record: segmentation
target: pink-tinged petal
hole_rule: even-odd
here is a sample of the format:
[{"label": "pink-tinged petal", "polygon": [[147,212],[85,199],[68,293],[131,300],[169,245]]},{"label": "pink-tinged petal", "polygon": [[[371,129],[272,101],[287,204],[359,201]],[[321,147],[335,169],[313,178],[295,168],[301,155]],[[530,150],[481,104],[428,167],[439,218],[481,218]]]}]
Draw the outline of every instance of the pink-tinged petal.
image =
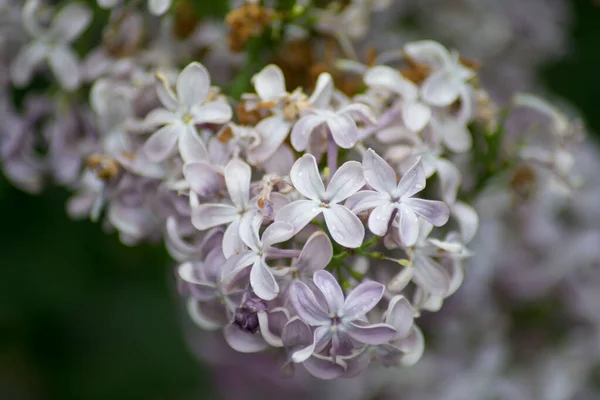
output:
[{"label": "pink-tinged petal", "polygon": [[344,295],[340,286],[336,279],[328,271],[322,270],[317,270],[313,276],[313,281],[322,293],[329,309],[329,314],[336,314],[343,309],[344,302]]},{"label": "pink-tinged petal", "polygon": [[421,159],[419,158],[416,162],[402,177],[394,193],[395,196],[405,198],[410,197],[424,189],[426,184],[426,176]]},{"label": "pink-tinged petal", "polygon": [[440,181],[442,193],[442,197],[445,202],[452,205],[455,202],[459,186],[460,186],[461,178],[460,172],[454,164],[446,159],[438,158],[435,162],[435,167]]},{"label": "pink-tinged petal", "polygon": [[312,276],[314,272],[325,268],[329,263],[333,255],[333,248],[329,237],[322,231],[317,231],[310,236],[303,248],[296,264],[296,267],[300,273],[299,274]]},{"label": "pink-tinged petal", "polygon": [[225,168],[225,180],[231,200],[237,208],[241,210],[247,208],[249,201],[249,193],[251,178],[251,169],[249,165],[239,159],[232,159]]},{"label": "pink-tinged petal", "polygon": [[182,70],[177,79],[176,85],[177,97],[179,99],[179,103],[189,109],[194,106],[202,103],[207,97],[210,86],[210,77],[208,72],[204,66],[197,62],[192,62]]},{"label": "pink-tinged petal", "polygon": [[345,206],[349,209],[354,213],[359,213],[366,210],[372,209],[380,205],[385,204],[389,204],[390,202],[389,196],[375,191],[369,190],[364,190],[356,193],[349,197],[347,201],[345,202]]},{"label": "pink-tinged petal", "polygon": [[396,338],[403,338],[407,336],[414,322],[415,311],[407,299],[401,295],[397,295],[390,300],[387,310],[385,322],[396,329]]},{"label": "pink-tinged petal", "polygon": [[150,161],[155,162],[161,162],[170,156],[175,153],[177,141],[179,136],[185,128],[183,125],[175,124],[169,124],[161,128],[150,137],[143,146],[143,150]]},{"label": "pink-tinged petal", "polygon": [[197,325],[203,329],[209,331],[216,330],[223,327],[222,321],[217,318],[213,318],[207,313],[202,309],[201,303],[194,299],[190,298],[187,303],[187,310],[191,320]]},{"label": "pink-tinged petal", "polygon": [[415,269],[415,274],[413,280],[416,284],[422,288],[428,293],[438,296],[444,296],[448,293],[450,285],[450,277],[447,271],[440,265],[427,256],[417,256],[414,261]]},{"label": "pink-tinged petal", "polygon": [[417,242],[419,234],[419,223],[417,215],[413,212],[411,208],[406,205],[402,204],[398,208],[398,216],[399,220],[398,224],[400,237],[403,244],[408,247],[413,246]]},{"label": "pink-tinged petal", "polygon": [[260,334],[256,333],[245,332],[238,327],[232,324],[228,324],[224,329],[224,337],[229,346],[235,350],[242,353],[253,353],[262,351],[269,347],[268,343],[264,340]]},{"label": "pink-tinged petal", "polygon": [[280,147],[286,138],[290,130],[291,123],[287,121],[277,114],[260,121],[256,126],[255,129],[261,136],[261,141],[257,146],[250,149],[248,156],[248,161],[253,164],[262,163],[274,154]]},{"label": "pink-tinged petal", "polygon": [[152,128],[160,126],[177,122],[179,119],[174,113],[164,108],[158,108],[153,110],[148,113],[144,120],[144,125],[150,128]]},{"label": "pink-tinged petal", "polygon": [[397,183],[396,178],[397,180],[396,174],[392,167],[380,156],[376,152],[369,148],[364,154],[362,162],[365,180],[372,188],[379,192],[391,194],[396,188]]},{"label": "pink-tinged petal", "polygon": [[348,325],[346,333],[355,340],[361,343],[365,343],[371,345],[380,345],[388,342],[396,336],[396,330],[392,326],[382,323],[363,326],[355,324]]},{"label": "pink-tinged petal", "polygon": [[191,221],[195,228],[199,230],[204,230],[224,224],[230,223],[239,218],[238,210],[232,206],[224,204],[202,204],[192,210],[192,214]]},{"label": "pink-tinged petal", "polygon": [[342,148],[348,149],[353,147],[356,143],[358,139],[358,130],[355,121],[347,114],[339,114],[331,118],[327,118],[326,123],[336,144]]},{"label": "pink-tinged petal", "polygon": [[360,284],[353,290],[348,295],[345,302],[343,318],[347,321],[353,321],[364,317],[370,310],[374,308],[381,299],[386,288],[380,283],[372,281],[368,281]]},{"label": "pink-tinged petal", "polygon": [[328,200],[332,203],[338,203],[343,201],[363,187],[365,182],[362,166],[358,161],[348,161],[341,166],[336,172],[331,179],[324,195],[324,199]]},{"label": "pink-tinged petal", "polygon": [[260,298],[267,301],[275,299],[279,293],[279,287],[268,266],[262,259],[255,261],[250,273],[250,283],[255,294]]},{"label": "pink-tinged petal", "polygon": [[294,163],[290,173],[290,177],[294,186],[303,196],[316,201],[321,200],[325,192],[325,190],[317,165],[315,157],[310,154],[305,154]]},{"label": "pink-tinged petal", "polygon": [[12,81],[17,87],[21,87],[29,83],[31,79],[31,76],[34,70],[46,56],[48,49],[46,45],[40,42],[34,41],[21,49],[12,63],[10,72]]},{"label": "pink-tinged petal", "polygon": [[364,227],[360,219],[347,208],[337,204],[330,204],[328,208],[323,208],[323,214],[328,229],[333,239],[339,244],[345,247],[352,248],[360,247],[364,238]]},{"label": "pink-tinged petal", "polygon": [[81,34],[89,25],[92,18],[92,14],[88,7],[87,7],[82,4],[72,3],[67,5],[57,12],[52,21],[49,34],[60,41],[71,42],[81,35]]},{"label": "pink-tinged petal", "polygon": [[312,375],[320,379],[327,380],[331,380],[339,377],[343,374],[345,370],[345,366],[342,360],[338,360],[336,364],[332,362],[331,358],[322,356],[315,354],[303,363],[306,370]]},{"label": "pink-tinged petal", "polygon": [[283,73],[278,66],[271,64],[264,68],[258,73],[253,76],[251,80],[256,92],[262,101],[271,101],[276,100],[285,93],[285,81]]},{"label": "pink-tinged petal", "polygon": [[479,223],[479,218],[476,211],[473,207],[461,202],[459,202],[454,204],[451,211],[454,218],[458,224],[462,239],[466,243],[471,241],[475,235],[478,229]]},{"label": "pink-tinged petal", "polygon": [[[236,215],[235,219],[229,224],[223,235],[223,239],[222,243],[223,253],[227,259],[228,258],[245,250],[246,246],[239,233],[240,229],[240,219]],[[193,213],[192,216],[193,219]]]},{"label": "pink-tinged petal", "polygon": [[277,221],[268,226],[263,233],[262,238],[263,247],[266,249],[270,247],[275,244],[281,243],[291,239],[294,235],[294,226],[287,222]]},{"label": "pink-tinged petal", "polygon": [[185,126],[179,137],[178,144],[179,152],[181,157],[184,162],[204,161],[208,161],[209,155],[204,143],[197,133],[195,128],[191,126]]},{"label": "pink-tinged petal", "polygon": [[201,196],[206,197],[213,195],[225,186],[224,176],[218,172],[211,164],[204,162],[190,162],[183,165],[183,172],[185,179],[189,184],[192,190]]},{"label": "pink-tinged petal", "polygon": [[193,117],[192,122],[195,124],[203,124],[205,123],[222,124],[230,121],[232,117],[232,110],[230,105],[226,103],[217,101],[191,107],[191,113]]},{"label": "pink-tinged petal", "polygon": [[450,212],[448,206],[444,203],[440,201],[427,200],[416,198],[403,199],[403,203],[414,212],[435,226],[442,226],[448,221]]},{"label": "pink-tinged petal", "polygon": [[67,46],[55,46],[48,54],[48,62],[55,76],[63,89],[67,91],[71,91],[75,89],[79,86],[80,82],[79,62],[76,53]]},{"label": "pink-tinged petal", "polygon": [[312,132],[320,125],[324,123],[325,119],[321,116],[312,114],[307,115],[299,119],[293,127],[291,134],[291,143],[293,148],[298,151],[304,151],[308,147]]},{"label": "pink-tinged petal", "polygon": [[302,320],[308,324],[313,326],[328,325],[330,322],[330,316],[323,308],[307,285],[299,281],[294,281],[290,289],[290,299],[297,313]]},{"label": "pink-tinged petal", "polygon": [[374,234],[380,236],[384,236],[388,230],[392,214],[395,208],[391,203],[387,203],[378,206],[373,210],[369,216],[368,223],[369,230]]},{"label": "pink-tinged petal", "polygon": [[276,221],[288,222],[294,226],[294,231],[297,232],[304,228],[307,225],[317,216],[321,213],[323,209],[313,201],[309,200],[298,200],[281,208],[276,215]]},{"label": "pink-tinged petal", "polygon": [[402,108],[402,115],[404,123],[408,129],[414,132],[419,132],[428,124],[432,114],[430,107],[422,103],[418,102],[412,102],[410,103],[405,103]]},{"label": "pink-tinged petal", "polygon": [[421,88],[421,95],[424,101],[431,105],[439,107],[446,107],[453,103],[458,97],[460,93],[462,82],[457,80],[452,74],[452,71],[443,69],[430,75],[423,84]]},{"label": "pink-tinged petal", "polygon": [[334,89],[334,85],[332,76],[327,72],[319,74],[319,75],[313,92],[308,101],[311,104],[318,109],[327,107],[331,101],[333,95]]}]

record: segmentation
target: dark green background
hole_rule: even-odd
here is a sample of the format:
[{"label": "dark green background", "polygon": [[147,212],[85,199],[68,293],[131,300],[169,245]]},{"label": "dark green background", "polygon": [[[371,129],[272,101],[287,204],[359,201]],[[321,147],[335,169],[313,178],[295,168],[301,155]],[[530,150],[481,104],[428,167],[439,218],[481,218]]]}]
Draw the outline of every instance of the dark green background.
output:
[{"label": "dark green background", "polygon": [[[106,235],[97,224],[69,221],[64,210],[67,194],[57,189],[48,190],[40,197],[29,196],[11,187],[5,180],[0,180],[0,209],[3,215],[0,243],[0,398],[4,400],[23,399],[187,399],[215,398],[211,391],[209,369],[199,364],[188,351],[180,329],[182,317],[177,296],[173,291],[170,263],[161,246],[124,247],[115,235]],[[539,71],[549,87],[569,100],[580,109],[590,131],[600,132],[600,72],[600,6],[594,6],[592,0],[577,0],[572,2],[577,18],[572,31],[573,46],[568,57]]]}]

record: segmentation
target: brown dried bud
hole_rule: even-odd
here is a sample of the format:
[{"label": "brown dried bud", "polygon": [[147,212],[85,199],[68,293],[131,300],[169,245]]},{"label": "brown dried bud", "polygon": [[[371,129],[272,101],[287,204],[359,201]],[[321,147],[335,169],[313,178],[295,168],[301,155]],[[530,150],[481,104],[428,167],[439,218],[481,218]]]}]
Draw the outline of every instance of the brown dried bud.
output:
[{"label": "brown dried bud", "polygon": [[242,51],[250,39],[261,35],[266,27],[273,21],[273,11],[262,7],[257,4],[247,3],[242,6],[231,11],[227,15],[225,19],[230,28],[230,33],[228,37],[229,45],[231,51],[238,52]]},{"label": "brown dried bud", "polygon": [[88,157],[86,161],[86,165],[90,168],[94,170],[99,178],[105,181],[111,180],[117,176],[119,172],[119,167],[118,163],[114,160],[105,156],[98,154],[93,154]]}]

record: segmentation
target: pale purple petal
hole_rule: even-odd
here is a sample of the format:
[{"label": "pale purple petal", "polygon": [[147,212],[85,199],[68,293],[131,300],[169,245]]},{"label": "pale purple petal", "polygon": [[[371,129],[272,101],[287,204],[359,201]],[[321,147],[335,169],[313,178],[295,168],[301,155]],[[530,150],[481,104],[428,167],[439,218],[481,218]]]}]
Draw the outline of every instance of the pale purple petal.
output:
[{"label": "pale purple petal", "polygon": [[338,114],[345,114],[350,116],[353,120],[362,122],[368,124],[377,124],[377,119],[373,112],[371,108],[365,104],[359,103],[352,103],[345,106],[338,111]]},{"label": "pale purple petal", "polygon": [[297,121],[292,130],[290,138],[293,148],[298,151],[304,151],[308,147],[310,138],[312,133],[317,127],[325,122],[325,120],[322,116],[313,114],[309,114],[304,116]]},{"label": "pale purple petal", "polygon": [[254,264],[250,273],[250,283],[255,294],[263,300],[272,300],[277,297],[279,291],[279,287],[268,266],[263,259],[259,259]]},{"label": "pale purple petal", "polygon": [[172,112],[164,108],[158,108],[153,110],[148,113],[144,120],[144,125],[151,128],[173,123],[179,121],[179,118]]},{"label": "pale purple petal", "polygon": [[398,216],[399,220],[398,224],[400,237],[404,245],[409,247],[414,245],[417,241],[419,233],[419,223],[417,215],[413,212],[411,208],[401,203],[398,209]]},{"label": "pale purple petal", "polygon": [[219,173],[212,165],[204,162],[192,162],[184,164],[183,169],[183,173],[186,181],[189,183],[192,190],[201,196],[205,197],[213,195],[226,185],[225,183],[223,175]]},{"label": "pale purple petal", "polygon": [[225,179],[229,194],[234,205],[239,209],[246,209],[249,202],[249,192],[251,177],[251,169],[249,165],[239,159],[232,159],[225,168]]},{"label": "pale purple petal", "polygon": [[387,203],[378,206],[373,210],[369,216],[368,223],[369,230],[374,234],[380,236],[384,236],[388,230],[389,225],[393,212],[395,208],[393,204]]},{"label": "pale purple petal", "polygon": [[392,326],[396,329],[396,338],[403,338],[407,336],[414,322],[415,312],[413,308],[405,297],[401,295],[397,295],[390,300],[387,311],[387,315],[385,321],[388,324]]},{"label": "pale purple petal", "polygon": [[79,62],[76,53],[67,46],[55,46],[48,54],[48,62],[55,76],[63,89],[71,91],[77,88],[80,83]]},{"label": "pale purple petal", "polygon": [[324,269],[330,263],[333,253],[333,248],[329,238],[323,231],[317,231],[311,235],[304,246],[296,264],[296,267],[301,274],[309,275],[311,276],[316,271]]},{"label": "pale purple petal", "polygon": [[67,42],[70,42],[80,36],[83,31],[87,28],[90,23],[92,18],[92,14],[88,8],[82,4],[75,3],[67,5],[57,12],[52,21],[52,24],[50,28],[50,34],[56,39]]},{"label": "pale purple petal", "polygon": [[227,224],[232,222],[238,218],[238,210],[232,206],[224,204],[202,204],[193,209],[191,220],[195,228],[199,230],[203,230],[218,226],[223,224]]},{"label": "pale purple petal", "polygon": [[367,183],[374,189],[379,192],[391,194],[396,189],[397,181],[396,173],[388,163],[372,149],[368,149],[363,156],[362,164],[364,172],[364,176]]},{"label": "pale purple petal", "polygon": [[207,123],[222,124],[231,120],[232,116],[232,110],[230,105],[226,103],[217,101],[199,105],[193,106],[191,110],[192,120],[193,124],[202,124]]},{"label": "pale purple petal", "polygon": [[288,145],[284,143],[266,160],[262,162],[262,166],[265,172],[275,174],[281,176],[287,175],[291,169],[296,159],[296,157],[292,149]]},{"label": "pale purple petal", "polygon": [[268,343],[264,340],[260,334],[247,332],[234,325],[230,324],[225,327],[223,332],[225,339],[231,348],[242,353],[250,353],[259,352],[269,347]]},{"label": "pale purple petal", "polygon": [[419,328],[414,324],[408,336],[404,339],[400,340],[394,343],[407,354],[401,359],[402,365],[407,366],[413,365],[418,361],[419,361],[423,354],[425,345],[424,340],[423,334]]},{"label": "pale purple petal", "polygon": [[447,205],[440,201],[428,200],[416,198],[403,199],[403,203],[410,208],[414,212],[435,226],[442,226],[448,221],[449,215],[449,209]]},{"label": "pale purple petal", "polygon": [[427,256],[419,256],[414,260],[415,268],[415,274],[413,278],[414,283],[426,290],[430,294],[438,296],[444,296],[448,293],[450,285],[450,277],[447,271],[440,265]]},{"label": "pale purple petal", "polygon": [[355,122],[348,114],[341,114],[331,118],[327,118],[326,123],[336,144],[342,148],[348,149],[353,147],[358,139],[358,130]]},{"label": "pale purple petal", "polygon": [[313,276],[313,281],[322,293],[329,309],[329,314],[336,314],[341,311],[344,305],[344,295],[340,286],[336,279],[328,271],[322,270],[317,270]]},{"label": "pale purple petal", "polygon": [[31,76],[34,70],[44,58],[47,53],[48,49],[46,45],[40,42],[34,41],[21,49],[14,60],[11,66],[11,79],[16,86],[21,87],[29,83],[31,79]]},{"label": "pale purple petal", "polygon": [[264,101],[269,101],[276,100],[285,93],[285,82],[283,73],[278,66],[271,64],[264,68],[260,72],[253,76],[251,80],[257,94]]},{"label": "pale purple petal", "polygon": [[307,285],[299,281],[293,281],[290,291],[290,299],[296,311],[301,319],[308,324],[313,326],[326,325],[331,321],[329,315],[318,302],[314,294]]},{"label": "pale purple petal", "polygon": [[353,321],[363,317],[372,309],[376,306],[384,294],[385,288],[382,284],[372,281],[368,281],[360,284],[353,290],[347,296],[344,307],[344,319],[348,321]]},{"label": "pale purple petal", "polygon": [[328,208],[323,208],[323,214],[327,227],[330,232],[333,239],[339,244],[345,247],[352,248],[360,247],[363,241],[364,235],[364,227],[360,219],[347,208],[337,204],[330,204]]},{"label": "pale purple petal", "polygon": [[319,75],[313,92],[308,101],[312,105],[317,108],[323,108],[328,106],[330,102],[333,95],[334,89],[334,84],[332,76],[327,72],[319,74]]},{"label": "pale purple petal", "polygon": [[395,191],[394,195],[399,197],[406,198],[410,197],[424,189],[426,184],[426,177],[422,162],[420,157],[415,164],[403,175]]},{"label": "pale purple petal", "polygon": [[257,254],[260,252],[262,247],[260,238],[259,237],[259,230],[262,224],[262,217],[259,213],[253,212],[248,212],[243,215],[240,220],[239,235],[244,243]]},{"label": "pale purple petal", "polygon": [[298,317],[292,317],[284,327],[282,333],[282,341],[285,347],[291,350],[302,348],[315,343],[310,327]]},{"label": "pale purple petal", "polygon": [[321,200],[325,191],[325,190],[317,165],[315,157],[310,154],[305,154],[294,163],[290,173],[290,177],[295,188],[304,196],[312,200]]},{"label": "pale purple petal", "polygon": [[287,121],[279,115],[274,115],[260,121],[256,126],[255,129],[261,136],[261,142],[255,147],[251,148],[248,154],[248,161],[253,164],[262,163],[274,154],[280,147],[288,135],[291,125],[291,123]]},{"label": "pale purple petal", "polygon": [[292,360],[297,363],[304,362],[312,356],[314,352],[319,351],[326,346],[328,342],[331,338],[331,332],[328,326],[323,326],[316,328],[312,336],[312,339],[309,345],[300,350],[293,353],[292,356]]},{"label": "pale purple petal", "polygon": [[430,107],[422,103],[418,102],[413,102],[409,103],[405,103],[402,108],[402,115],[404,123],[408,129],[414,132],[420,132],[428,123],[431,117],[432,113]]},{"label": "pale purple petal", "polygon": [[344,373],[345,369],[343,365],[341,365],[342,361],[338,359],[337,363],[333,363],[329,357],[325,357],[318,355],[314,355],[307,360],[303,364],[307,371],[312,375],[318,378],[326,380],[331,380],[337,378]]},{"label": "pale purple petal", "polygon": [[170,156],[175,153],[177,141],[180,134],[186,129],[183,125],[175,124],[169,124],[161,128],[150,137],[143,146],[143,150],[150,161],[155,162],[161,162]]},{"label": "pale purple petal", "polygon": [[322,208],[312,200],[297,200],[285,206],[278,211],[276,215],[276,221],[288,222],[294,226],[294,231],[298,232],[312,221],[317,216],[322,212],[323,208]]},{"label": "pale purple petal", "polygon": [[262,238],[263,247],[266,249],[272,245],[284,242],[292,238],[294,234],[294,226],[290,223],[281,221],[277,221],[268,226],[263,233]]},{"label": "pale purple petal", "polygon": [[443,107],[449,106],[451,104],[457,99],[460,93],[462,82],[456,80],[451,71],[445,70],[445,69],[434,73],[426,79],[421,88],[421,96],[426,102],[434,106]]},{"label": "pale purple petal", "polygon": [[348,199],[345,203],[345,206],[350,209],[354,213],[359,213],[366,210],[372,209],[380,205],[390,203],[389,196],[375,191],[368,190],[364,190],[356,193],[350,197]]},{"label": "pale purple petal", "polygon": [[275,319],[271,317],[279,318],[275,316],[278,314],[284,314],[281,312],[277,312],[275,313],[262,311],[257,313],[259,324],[261,334],[263,338],[270,346],[275,347],[284,347],[281,339],[278,335],[273,333],[270,328],[270,320]]},{"label": "pale purple petal", "polygon": [[187,310],[191,320],[197,325],[203,329],[210,331],[219,329],[223,326],[222,321],[216,318],[212,318],[208,313],[204,312],[201,305],[198,301],[193,298],[189,298],[187,304]]},{"label": "pale purple petal", "polygon": [[348,335],[358,342],[373,345],[378,345],[389,342],[396,335],[396,331],[392,326],[382,323],[363,326],[355,324],[349,324],[346,331]]},{"label": "pale purple petal", "polygon": [[348,161],[341,166],[332,177],[325,192],[324,199],[328,200],[332,203],[338,203],[346,199],[364,186],[365,182],[362,166],[358,161]]},{"label": "pale purple petal", "polygon": [[179,153],[184,162],[204,161],[208,161],[209,157],[208,152],[204,143],[197,133],[195,127],[189,125],[182,129],[178,142]]},{"label": "pale purple petal", "polygon": [[192,62],[182,70],[177,79],[176,88],[177,96],[180,104],[184,106],[189,110],[194,106],[202,103],[207,97],[210,86],[210,77],[208,72],[204,66],[197,62]]},{"label": "pale purple petal", "polygon": [[[239,233],[241,220],[236,215],[234,220],[230,223],[224,233],[222,242],[223,252],[226,258],[228,258],[235,254],[242,252],[246,247],[246,246]],[[191,217],[194,218],[194,214],[193,213]],[[192,224],[195,221],[192,219]]]}]

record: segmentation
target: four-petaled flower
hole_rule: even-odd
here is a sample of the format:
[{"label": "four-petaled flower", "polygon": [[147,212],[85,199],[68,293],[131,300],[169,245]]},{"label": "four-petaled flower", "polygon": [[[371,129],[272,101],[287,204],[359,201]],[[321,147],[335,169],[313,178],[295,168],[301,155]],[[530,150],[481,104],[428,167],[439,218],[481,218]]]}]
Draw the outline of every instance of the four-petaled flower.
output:
[{"label": "four-petaled flower", "polygon": [[[385,235],[393,218],[397,220],[400,237],[404,245],[411,246],[415,244],[418,238],[419,228],[418,215],[436,226],[443,226],[449,219],[449,207],[441,201],[426,200],[412,197],[424,189],[426,181],[424,169],[420,160],[397,182],[396,174],[386,161],[371,149],[365,152],[363,159],[364,176],[366,181],[374,190],[366,190],[356,193],[349,201],[352,211],[357,212],[373,209],[368,220],[369,229],[375,234],[381,236]],[[397,209],[397,216],[394,215]]]},{"label": "four-petaled flower", "polygon": [[303,362],[316,353],[322,352],[331,342],[330,355],[335,359],[339,355],[346,355],[353,349],[353,342],[375,345],[385,343],[396,336],[396,329],[390,325],[383,323],[369,325],[365,321],[365,315],[378,304],[384,293],[384,286],[377,282],[369,281],[361,283],[345,297],[336,279],[328,272],[323,269],[314,273],[313,280],[316,287],[316,295],[305,283],[297,281],[292,284],[290,298],[299,317],[306,323],[316,328],[313,335],[313,342],[305,348],[293,353],[292,358],[293,362]]},{"label": "four-petaled flower", "polygon": [[363,186],[365,181],[360,163],[354,161],[350,161],[343,164],[332,177],[326,189],[319,173],[315,157],[310,154],[306,154],[294,163],[290,173],[291,181],[298,192],[310,200],[297,200],[281,208],[276,216],[276,221],[285,221],[291,223],[297,232],[303,228],[314,218],[322,213],[329,231],[333,239],[341,245],[350,248],[356,248],[361,245],[364,237],[364,228],[359,218],[343,205],[338,204],[357,192]]},{"label": "four-petaled flower", "polygon": [[221,124],[230,120],[232,116],[232,109],[227,103],[216,101],[206,103],[210,88],[210,77],[208,71],[200,63],[192,62],[178,76],[176,84],[176,94],[171,89],[163,75],[157,75],[161,81],[157,86],[157,94],[164,107],[151,111],[146,118],[145,123],[150,127],[163,126],[150,137],[143,147],[150,161],[159,162],[164,160],[174,153],[176,144],[179,143],[179,153],[184,161],[196,160],[200,158],[208,158],[206,147],[196,132],[195,125],[207,123]]}]

